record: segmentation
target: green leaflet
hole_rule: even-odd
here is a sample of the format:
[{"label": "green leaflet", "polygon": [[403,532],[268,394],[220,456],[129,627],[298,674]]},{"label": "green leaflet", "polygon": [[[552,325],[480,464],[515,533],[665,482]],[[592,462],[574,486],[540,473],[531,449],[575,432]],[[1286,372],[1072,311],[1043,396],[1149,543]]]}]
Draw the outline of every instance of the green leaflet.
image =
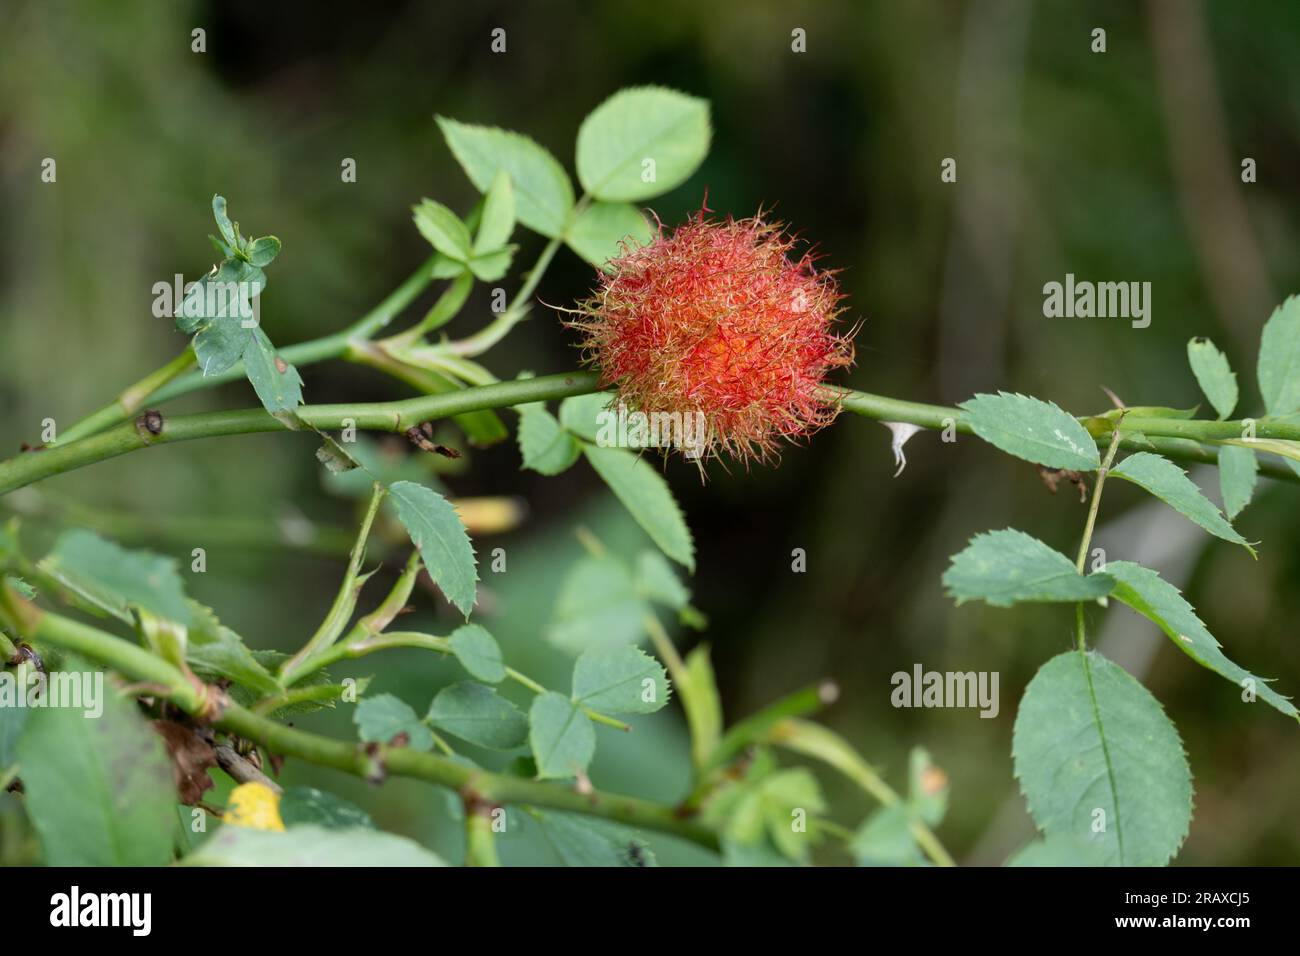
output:
[{"label": "green leaflet", "polygon": [[514,229],[515,221],[515,205],[514,194],[509,174],[502,168],[496,174],[485,196],[480,222],[474,239],[472,251],[476,257],[499,250],[505,245]]},{"label": "green leaflet", "polygon": [[700,643],[685,657],[686,679],[677,686],[677,692],[685,712],[690,733],[693,763],[697,769],[707,765],[721,738],[724,726],[723,714],[708,644]]},{"label": "green leaflet", "polygon": [[197,675],[209,681],[225,678],[251,691],[258,696],[271,696],[282,692],[281,686],[257,659],[238,634],[221,624],[212,610],[194,601],[189,601],[194,623],[189,630],[186,645],[186,660]]},{"label": "green leaflet", "polygon": [[654,854],[637,832],[629,828],[577,814],[549,811],[535,811],[534,815],[546,840],[555,851],[564,865],[570,867],[658,867]]},{"label": "green leaflet", "polygon": [[[350,683],[346,684],[334,681],[327,670],[320,669],[294,682],[294,691],[300,694],[305,692],[307,696],[300,696],[290,703],[282,702],[265,711],[263,716],[283,718],[335,708],[340,701],[362,699],[371,680],[369,676],[349,679]],[[289,658],[288,654],[272,650],[251,650],[252,655],[258,664],[269,672],[277,672]],[[231,697],[238,703],[246,707],[256,703],[261,695],[251,692],[240,685],[236,684],[230,688]]]},{"label": "green leaflet", "polygon": [[574,701],[590,709],[609,714],[646,714],[659,710],[668,703],[669,687],[666,672],[658,662],[630,644],[619,647],[591,648],[583,653],[574,665],[572,691]]},{"label": "green leaflet", "polygon": [[742,782],[722,790],[705,805],[703,817],[706,823],[720,827],[727,838],[742,846],[757,847],[769,840],[786,859],[806,862],[817,837],[814,817],[825,811],[826,806],[815,777],[805,767],[776,770],[760,768]]},{"label": "green leaflet", "polygon": [[176,325],[182,332],[194,334],[194,348],[199,369],[205,375],[218,375],[232,367],[242,358],[257,325],[252,302],[265,289],[266,277],[262,270],[239,258],[229,258],[222,261],[211,274],[204,277],[187,292],[175,316]]},{"label": "green leaflet", "polygon": [[214,195],[212,202],[213,215],[225,244],[232,249],[238,249],[239,244],[235,227],[228,215],[227,208],[227,200],[219,195]]},{"label": "green leaflet", "polygon": [[694,571],[694,544],[690,531],[665,479],[654,470],[648,462],[626,450],[586,444],[582,449],[592,466],[651,538],[667,556]]},{"label": "green leaflet", "polygon": [[854,835],[849,847],[858,866],[924,866],[926,861],[911,832],[909,819],[906,808],[900,802],[877,809],[867,818]]},{"label": "green leaflet", "polygon": [[467,276],[466,264],[447,257],[439,253],[435,253],[433,265],[431,266],[430,275],[435,279],[453,279]]},{"label": "green leaflet", "polygon": [[581,454],[581,447],[571,434],[547,411],[544,404],[528,404],[519,407],[520,419],[517,434],[517,439],[523,461],[523,467],[547,475],[557,475],[571,467]]},{"label": "green leaflet", "polygon": [[1217,412],[1219,419],[1227,419],[1232,413],[1238,401],[1238,386],[1236,377],[1223,353],[1218,350],[1210,340],[1203,338],[1193,338],[1188,343],[1187,349],[1189,364],[1202,390]]},{"label": "green leaflet", "polygon": [[[3,706],[0,710],[0,773],[4,773],[16,761],[18,744],[28,716],[32,711],[27,707]],[[24,692],[20,686],[15,685],[15,693]]]},{"label": "green leaflet", "polygon": [[468,617],[476,601],[477,579],[476,562],[468,534],[454,508],[443,496],[424,486],[410,481],[398,481],[389,486],[389,492],[398,516],[420,553],[427,571],[449,601]]},{"label": "green leaflet", "polygon": [[549,691],[535,697],[529,715],[529,741],[536,765],[538,778],[568,778],[584,772],[595,753],[595,732],[590,720],[575,702],[556,692]]},{"label": "green leaflet", "polygon": [[499,645],[487,630],[476,624],[467,624],[458,628],[449,638],[451,652],[470,675],[486,683],[495,684],[503,680],[508,674]]},{"label": "green leaflet", "polygon": [[426,198],[413,208],[413,216],[417,229],[441,255],[464,263],[471,257],[473,244],[468,228],[454,212],[445,206]]},{"label": "green leaflet", "polygon": [[509,175],[513,190],[517,219],[524,225],[550,238],[562,236],[575,201],[572,186],[563,168],[548,151],[526,136],[496,128],[467,124],[440,116],[436,119],[451,151],[477,189],[484,193],[490,189],[499,171],[503,170]]},{"label": "green leaflet", "polygon": [[949,593],[959,604],[969,600],[982,600],[994,606],[1007,607],[1020,602],[1075,602],[1099,599],[1109,593],[1114,582],[1104,574],[1081,575],[1067,557],[1029,535],[1013,528],[976,535],[965,549],[953,557],[942,580]]},{"label": "green leaflet", "polygon": [[620,561],[608,556],[585,556],[573,565],[561,584],[552,622],[547,634],[549,642],[574,654],[592,647],[640,643],[645,634],[645,618],[652,610],[638,591],[630,574]]},{"label": "green leaflet", "polygon": [[1254,548],[1233,529],[1231,525],[1178,466],[1157,454],[1140,452],[1127,457],[1111,470],[1111,474],[1137,484],[1215,536],[1244,547],[1254,556]]},{"label": "green leaflet", "polygon": [[576,436],[589,442],[597,442],[600,428],[600,415],[610,409],[616,397],[609,393],[594,393],[566,398],[559,406],[559,420],[562,425]]},{"label": "green leaflet", "polygon": [[[946,813],[949,791],[948,779],[933,763],[928,752],[916,746],[909,755],[909,788],[906,802],[897,802],[883,806],[870,815],[855,834],[850,846],[858,866],[922,866],[928,863],[913,831],[913,820],[919,820],[931,826],[939,824]],[[829,733],[824,749],[826,758],[853,778],[863,764],[860,757],[845,744],[843,754],[835,745],[837,738]],[[813,732],[808,743],[819,742],[820,736],[815,733],[816,725],[804,724]],[[879,794],[870,787],[867,792]],[[868,770],[869,776],[874,777],[874,771]]]},{"label": "green leaflet", "polygon": [[40,837],[47,866],[163,866],[171,860],[174,813],[177,797],[170,765],[159,738],[139,714],[135,702],[118,696],[106,680],[102,694],[103,712],[97,719],[88,719],[79,708],[45,707],[33,710],[18,746],[27,811]]},{"label": "green leaflet", "polygon": [[245,827],[225,826],[183,860],[188,865],[203,866],[276,867],[425,867],[446,865],[442,859],[413,841],[393,834],[362,827],[340,829],[311,825],[299,825],[282,832],[257,830]]},{"label": "green leaflet", "polygon": [[1219,468],[1220,488],[1226,514],[1229,520],[1234,520],[1250,502],[1257,482],[1258,472],[1258,463],[1254,450],[1241,446],[1224,445],[1220,447],[1218,456]]},{"label": "green leaflet", "polygon": [[367,812],[354,804],[330,793],[306,786],[293,786],[285,789],[280,802],[280,815],[286,826],[292,828],[305,825],[315,825],[328,829],[345,829],[357,827],[375,829],[375,824]]},{"label": "green leaflet", "polygon": [[1014,727],[1013,752],[1015,771],[1035,822],[1048,838],[1096,839],[1100,857],[1107,865],[1162,866],[1172,858],[1187,835],[1192,809],[1191,775],[1178,733],[1153,696],[1123,669],[1096,653],[1071,651],[1052,658],[1041,668],[1025,690]]},{"label": "green leaflet", "polygon": [[280,239],[269,235],[249,241],[241,237],[237,223],[229,221],[225,199],[218,195],[213,198],[213,214],[223,238],[212,240],[226,258],[186,293],[175,314],[175,325],[183,332],[194,335],[193,347],[199,369],[204,376],[221,374],[243,360],[246,374],[265,409],[279,418],[302,403],[302,381],[296,369],[281,358],[258,322],[253,304],[267,285],[263,267],[268,266],[281,252]]},{"label": "green leaflet", "polygon": [[1080,838],[1057,834],[1044,839],[1034,840],[1011,856],[1004,865],[1011,867],[1070,867],[1085,866],[1096,867],[1106,865],[1106,849],[1103,841],[1095,838]]},{"label": "green leaflet", "polygon": [[428,333],[441,328],[454,319],[461,311],[474,287],[473,277],[466,274],[460,274],[446,288],[420,323]]},{"label": "green leaflet", "polygon": [[1156,572],[1129,561],[1113,561],[1107,563],[1105,570],[1118,581],[1112,595],[1152,621],[1164,631],[1178,648],[1198,663],[1241,687],[1248,687],[1258,696],[1286,715],[1300,719],[1300,713],[1290,701],[1269,688],[1267,682],[1234,663],[1223,654],[1221,646],[1205,627],[1190,604],[1184,599],[1176,587],[1162,579]]},{"label": "green leaflet", "polygon": [[165,619],[187,626],[194,621],[174,559],[143,550],[128,550],[90,531],[74,528],[60,534],[52,551],[40,563],[40,567],[83,600],[129,624],[135,624],[129,608],[135,606],[142,607]]},{"label": "green leaflet", "polygon": [[1300,410],[1300,297],[1290,296],[1274,310],[1264,327],[1261,337],[1257,368],[1257,378],[1268,414],[1274,417],[1288,415]]},{"label": "green leaflet", "polygon": [[690,599],[690,591],[681,582],[673,568],[658,551],[647,550],[638,554],[634,574],[636,591],[645,598],[679,611],[686,607]]},{"label": "green leaflet", "polygon": [[437,728],[478,746],[495,750],[509,750],[524,744],[528,735],[528,722],[522,712],[488,686],[471,681],[463,681],[442,689],[432,701],[428,715],[429,722]]},{"label": "green leaflet", "polygon": [[650,225],[639,210],[627,203],[607,203],[597,201],[582,210],[568,227],[565,234],[566,243],[586,261],[597,267],[604,267],[608,261],[621,255],[625,249],[648,244],[654,236]]},{"label": "green leaflet", "polygon": [[506,248],[473,256],[468,263],[469,268],[475,277],[484,282],[495,282],[505,276],[509,269],[516,246],[512,245]]},{"label": "green leaflet", "polygon": [[920,747],[914,747],[909,754],[909,785],[907,805],[922,821],[931,826],[937,826],[944,819],[947,810],[950,787],[947,777],[934,763],[928,751]]},{"label": "green leaflet", "polygon": [[246,246],[246,254],[251,265],[261,268],[269,265],[278,255],[281,249],[281,242],[276,236],[266,236],[255,239]]},{"label": "green leaflet", "polygon": [[576,163],[579,181],[594,198],[611,201],[636,201],[659,195],[684,182],[697,169],[709,151],[711,133],[708,102],[665,88],[648,86],[621,90],[604,101],[584,119],[577,136]]},{"label": "green leaflet", "polygon": [[409,705],[392,694],[379,694],[361,699],[357,704],[353,714],[353,720],[357,727],[359,740],[390,745],[401,733],[407,736],[406,746],[416,750],[429,750],[434,743],[432,734]]},{"label": "green leaflet", "polygon": [[264,408],[272,414],[294,411],[303,401],[303,382],[295,366],[286,362],[279,356],[267,335],[259,327],[252,330],[252,335],[243,354],[246,374]]},{"label": "green leaflet", "polygon": [[958,406],[966,412],[972,428],[979,437],[1004,451],[1028,461],[1055,468],[1090,471],[1101,466],[1095,441],[1078,421],[1053,403],[1022,395],[1000,392],[996,395],[980,394]]}]

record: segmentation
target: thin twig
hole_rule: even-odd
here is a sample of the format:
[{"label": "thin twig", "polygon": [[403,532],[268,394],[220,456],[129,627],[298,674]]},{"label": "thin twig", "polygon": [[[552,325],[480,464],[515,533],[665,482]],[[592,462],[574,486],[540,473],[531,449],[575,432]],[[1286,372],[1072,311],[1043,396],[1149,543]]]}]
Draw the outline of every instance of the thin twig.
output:
[{"label": "thin twig", "polygon": [[222,744],[213,748],[219,767],[238,783],[260,783],[278,794],[283,794],[283,788],[230,746]]}]

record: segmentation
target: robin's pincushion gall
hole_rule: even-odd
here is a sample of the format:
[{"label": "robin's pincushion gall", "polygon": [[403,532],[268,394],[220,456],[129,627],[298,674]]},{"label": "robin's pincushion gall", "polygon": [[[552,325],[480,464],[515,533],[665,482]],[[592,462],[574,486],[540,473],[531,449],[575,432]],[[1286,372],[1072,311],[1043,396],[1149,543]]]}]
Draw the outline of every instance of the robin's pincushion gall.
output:
[{"label": "robin's pincushion gall", "polygon": [[840,408],[823,384],[830,370],[852,363],[851,339],[837,332],[841,295],[833,273],[816,270],[811,252],[793,256],[795,242],[780,225],[761,218],[708,220],[704,209],[671,233],[661,227],[657,239],[609,261],[594,294],[580,304],[569,324],[583,332],[584,359],[599,371],[603,386],[617,388],[618,397],[630,410],[688,415],[703,413],[704,428],[703,456],[726,456],[746,463],[775,457],[781,441],[799,439],[832,422]]}]

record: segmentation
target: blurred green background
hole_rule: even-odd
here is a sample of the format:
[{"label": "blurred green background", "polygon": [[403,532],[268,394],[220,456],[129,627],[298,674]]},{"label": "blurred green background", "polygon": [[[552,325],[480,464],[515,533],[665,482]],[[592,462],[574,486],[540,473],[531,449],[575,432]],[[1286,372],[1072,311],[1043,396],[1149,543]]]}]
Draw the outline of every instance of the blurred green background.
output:
[{"label": "blurred green background", "polygon": [[[873,392],[946,405],[998,387],[1038,395],[1079,413],[1107,408],[1103,384],[1132,404],[1194,405],[1202,400],[1186,364],[1185,341],[1206,334],[1225,350],[1243,380],[1242,414],[1262,411],[1253,373],[1259,332],[1272,307],[1300,286],[1300,4],[1166,2],[556,3],[538,4],[174,2],[56,3],[4,0],[0,19],[0,448],[37,441],[42,418],[69,424],[178,352],[183,338],[150,312],[153,283],[208,270],[211,194],[222,192],[248,231],[282,238],[262,319],[282,346],[343,328],[408,275],[429,253],[408,212],[422,195],[467,211],[477,196],[437,135],[433,113],[526,131],[572,168],[572,141],[581,118],[612,91],[637,83],[664,83],[712,101],[715,145],[702,170],[652,207],[669,224],[701,205],[742,216],[771,207],[839,268],[852,322],[863,321],[849,384]],[[1012,774],[1009,744],[1017,699],[1039,664],[1071,645],[1069,613],[951,606],[939,582],[948,557],[978,531],[1015,525],[1071,553],[1085,514],[1072,493],[1049,494],[1032,468],[970,439],[947,445],[924,433],[908,444],[909,468],[895,480],[885,428],[848,416],[771,468],[712,468],[707,485],[681,461],[666,470],[698,540],[695,603],[706,613],[726,714],[733,720],[810,681],[833,676],[843,693],[825,716],[902,788],[909,747],[924,744],[951,779],[953,804],[939,835],[962,862],[998,864],[1033,834]],[[45,483],[49,495],[0,501],[32,512],[69,500],[121,519],[121,538],[187,559],[191,546],[207,547],[208,573],[188,576],[192,592],[256,647],[294,648],[317,626],[343,566],[329,557],[222,542],[242,520],[273,530],[304,521],[350,529],[357,503],[326,492],[308,438],[268,434],[188,444],[115,460]],[[1152,626],[1119,606],[1091,621],[1102,649],[1150,686],[1181,730],[1196,784],[1196,815],[1180,864],[1293,864],[1300,860],[1300,752],[1295,725],[1267,707],[1240,707],[1235,689],[1177,652]],[[1266,484],[1237,524],[1261,557],[1208,538],[1127,486],[1111,489],[1096,540],[1111,557],[1145,561],[1181,586],[1234,660],[1300,694],[1295,622],[1300,615],[1300,487]],[[647,543],[584,464],[553,480],[523,471],[509,441],[445,480],[457,495],[518,495],[529,511],[519,530],[475,545],[508,549],[508,573],[486,577],[482,618],[520,667],[562,687],[570,664],[543,638],[561,576],[581,551],[572,529],[583,524],[629,555]],[[666,799],[680,796],[689,764],[680,712],[670,707],[623,737],[602,728],[592,777],[599,786]],[[364,804],[381,824],[456,856],[461,836],[437,790],[398,780],[377,788],[289,762],[285,779],[312,782]],[[891,708],[889,675],[914,666],[1001,673],[1001,714]],[[1097,281],[1151,281],[1153,323],[1140,331],[1117,319],[1044,319],[1041,287],[1070,273]],[[575,337],[543,306],[485,361],[499,377],[571,368]],[[369,658],[350,669],[421,708],[455,669],[414,651]],[[410,394],[376,372],[335,361],[303,369],[308,402],[381,401]],[[544,303],[566,304],[591,288],[591,268],[563,250],[538,290]],[[243,382],[175,401],[173,412],[256,404]],[[870,806],[827,771],[834,820],[855,827]],[[481,288],[450,331],[472,331],[490,314]],[[425,598],[413,625],[444,632],[454,617]],[[650,840],[663,862],[697,862],[701,856],[659,837]],[[31,517],[25,535],[38,553],[60,525]],[[526,835],[505,848],[506,861],[547,859]],[[303,724],[349,734],[343,708]],[[523,232],[516,273],[543,242]],[[489,52],[490,30],[507,29],[507,54]],[[808,573],[791,573],[791,549],[807,549]],[[57,159],[57,184],[40,182],[42,158]],[[939,181],[943,158],[957,158],[958,182]],[[200,521],[159,534],[149,527],[179,517]],[[1242,158],[1257,161],[1258,182],[1241,183]],[[206,29],[207,53],[190,52],[192,29]],[[807,30],[807,53],[791,53],[793,28]],[[356,159],[357,182],[339,181],[343,158]],[[1090,51],[1096,27],[1107,30],[1107,52]],[[1192,473],[1217,498],[1216,475]]]}]

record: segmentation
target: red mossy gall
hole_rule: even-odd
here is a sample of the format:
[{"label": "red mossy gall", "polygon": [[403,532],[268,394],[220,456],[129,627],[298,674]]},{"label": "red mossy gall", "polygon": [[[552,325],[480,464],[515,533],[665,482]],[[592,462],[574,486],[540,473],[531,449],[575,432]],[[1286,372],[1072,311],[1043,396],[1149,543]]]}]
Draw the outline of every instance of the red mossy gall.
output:
[{"label": "red mossy gall", "polygon": [[852,363],[851,338],[837,331],[841,295],[833,273],[816,270],[811,252],[794,255],[796,242],[781,225],[762,218],[709,220],[704,209],[670,233],[661,226],[659,236],[647,246],[628,249],[608,263],[595,293],[580,304],[569,324],[583,333],[584,360],[599,370],[603,386],[614,387],[629,410],[688,415],[702,412],[705,434],[701,449],[705,457],[725,455],[746,463],[775,457],[782,441],[802,438],[833,421],[840,408],[824,389],[824,379],[832,369]]}]

